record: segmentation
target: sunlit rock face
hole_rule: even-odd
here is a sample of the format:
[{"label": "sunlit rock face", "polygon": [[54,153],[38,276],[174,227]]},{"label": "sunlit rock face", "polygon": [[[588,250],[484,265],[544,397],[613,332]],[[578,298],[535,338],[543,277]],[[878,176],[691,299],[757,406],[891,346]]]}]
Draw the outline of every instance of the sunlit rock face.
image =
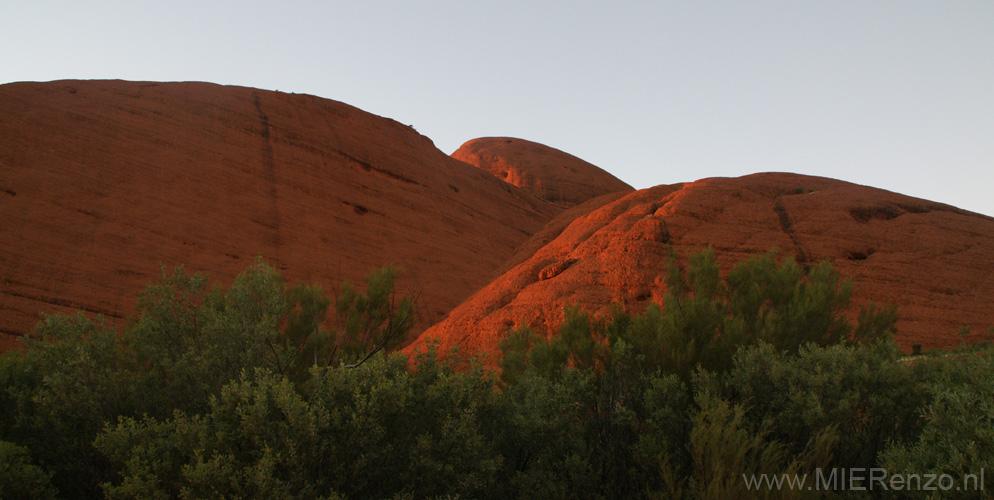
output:
[{"label": "sunlit rock face", "polygon": [[458,344],[461,352],[493,355],[510,328],[526,322],[545,334],[554,332],[568,303],[601,315],[617,302],[635,313],[665,297],[664,273],[670,251],[680,256],[711,246],[724,273],[740,260],[775,249],[807,266],[826,259],[855,285],[851,316],[869,302],[898,304],[898,341],[902,346],[945,347],[960,344],[959,329],[971,327],[967,341],[980,340],[994,320],[994,219],[945,205],[833,179],[782,173],[708,179],[635,191],[597,167],[555,149],[519,139],[492,138],[470,141],[450,158],[410,127],[338,102],[309,96],[199,83],[62,81],[0,85],[0,350],[9,348],[38,321],[39,313],[82,310],[120,327],[131,314],[138,293],[160,274],[161,265],[209,273],[224,286],[260,256],[282,272],[289,283],[317,283],[330,290],[343,280],[362,282],[367,272],[388,264],[401,268],[400,293],[415,294],[420,312],[406,353],[437,339],[441,353]]},{"label": "sunlit rock face", "polygon": [[160,274],[160,264],[206,272],[225,285],[260,256],[281,270],[289,282],[315,282],[330,288],[343,279],[361,283],[369,271],[391,263],[402,269],[402,291],[418,290],[421,300],[417,332],[430,325],[484,284],[509,256],[560,209],[465,163],[450,158],[410,127],[334,101],[315,97],[201,83],[162,83],[110,81],[61,81],[48,83],[14,83],[0,86],[0,329],[3,349],[37,323],[39,312],[64,312],[81,309],[122,325],[143,286]]},{"label": "sunlit rock face", "polygon": [[527,256],[518,255],[503,274],[454,310],[445,320],[427,330],[407,351],[411,352],[430,340],[438,341],[440,353],[457,344],[462,352],[496,355],[499,341],[516,325],[527,324],[544,334],[553,334],[563,318],[564,306],[574,303],[595,314],[606,314],[615,302],[636,313],[651,303],[661,304],[667,290],[663,280],[671,248],[684,263],[687,254],[711,246],[725,274],[736,262],[775,249],[781,257],[789,256],[806,266],[828,259],[843,276],[852,278],[855,292],[849,313],[854,321],[860,307],[872,302],[897,304],[900,317],[896,339],[906,350],[916,343],[928,348],[959,345],[959,328],[970,325],[973,333],[967,341],[981,340],[994,318],[994,219],[949,206],[837,180],[784,173],[767,173],[735,178],[714,178],[602,197],[576,208],[586,212],[557,218],[522,247],[532,252]]},{"label": "sunlit rock face", "polygon": [[469,163],[509,183],[519,187],[546,201],[564,208],[571,207],[605,194],[633,191],[632,187],[600,168],[569,154],[544,145],[516,138],[496,137],[475,139],[467,142],[452,154],[453,158]]}]

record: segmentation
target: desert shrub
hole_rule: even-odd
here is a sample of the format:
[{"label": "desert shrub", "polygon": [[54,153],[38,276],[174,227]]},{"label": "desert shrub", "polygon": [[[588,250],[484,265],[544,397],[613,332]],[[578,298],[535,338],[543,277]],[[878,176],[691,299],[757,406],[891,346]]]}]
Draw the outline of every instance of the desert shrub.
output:
[{"label": "desert shrub", "polygon": [[[778,264],[772,252],[740,263],[723,279],[711,250],[691,255],[685,272],[672,259],[665,279],[669,289],[662,307],[650,305],[643,314],[631,316],[617,306],[608,318],[595,318],[576,307],[568,307],[557,335],[545,337],[524,326],[513,330],[501,344],[501,386],[509,398],[524,390],[533,395],[544,384],[558,387],[567,382],[583,387],[560,412],[579,427],[568,430],[578,442],[572,449],[586,452],[587,461],[574,461],[571,474],[597,478],[593,485],[584,488],[587,497],[636,496],[652,492],[667,496],[722,496],[708,489],[719,468],[724,486],[739,484],[736,474],[827,463],[829,455],[858,464],[873,463],[878,450],[892,438],[904,438],[914,433],[914,382],[899,372],[896,347],[888,340],[897,317],[893,307],[863,309],[855,331],[844,315],[851,295],[851,283],[840,278],[826,262],[805,271],[790,258]],[[719,425],[738,425],[752,437],[741,442],[754,451],[743,456],[721,455]],[[704,393],[727,397],[726,406],[701,398]],[[822,374],[834,364],[845,367],[839,375]],[[806,407],[820,397],[826,397],[825,406]],[[761,397],[769,394],[774,405]],[[694,477],[696,483],[678,479]]]},{"label": "desert shrub", "polygon": [[0,431],[0,440],[9,441],[28,450],[37,464],[50,476],[61,497],[90,498],[100,495],[97,482],[110,474],[108,462],[91,444],[93,437],[102,430],[104,422],[114,420],[117,415],[132,413],[142,407],[141,395],[132,390],[135,378],[133,361],[123,353],[115,332],[98,321],[91,320],[79,313],[70,316],[60,315],[46,316],[24,340],[26,350],[5,354],[0,373],[6,402],[0,411],[6,424]]},{"label": "desert shrub", "polygon": [[313,285],[287,287],[278,273],[259,261],[227,288],[209,288],[207,278],[178,269],[164,274],[139,297],[138,315],[121,334],[81,314],[45,316],[22,351],[0,355],[0,496],[18,498],[28,485],[37,496],[133,498],[778,498],[845,497],[848,493],[745,488],[744,474],[810,474],[815,467],[865,468],[885,466],[889,471],[975,473],[994,451],[992,356],[976,347],[942,355],[905,359],[890,337],[896,317],[893,307],[863,309],[854,328],[844,317],[852,288],[824,263],[807,270],[769,254],[740,263],[723,279],[711,251],[692,255],[685,269],[670,261],[665,302],[634,316],[617,307],[604,318],[570,306],[556,335],[545,337],[524,326],[511,332],[501,345],[500,376],[451,354],[442,361],[432,349],[412,361],[386,352],[410,326],[412,302],[392,295],[397,273],[388,269],[371,274],[364,291],[347,284],[332,298]]},{"label": "desert shrub", "polygon": [[[365,292],[349,282],[344,282],[333,302],[319,287],[312,285],[299,285],[289,289],[286,334],[286,340],[293,353],[293,360],[282,373],[288,373],[297,384],[305,384],[310,377],[310,369],[313,365],[328,368],[346,367],[351,368],[360,365],[375,354],[394,348],[404,339],[414,324],[414,304],[411,296],[396,297],[395,287],[399,274],[396,268],[384,267],[367,275]],[[330,332],[324,325],[332,301],[335,307],[334,328]]]},{"label": "desert shrub", "polygon": [[574,371],[557,380],[527,374],[501,393],[502,410],[494,421],[494,428],[499,429],[495,436],[495,443],[504,460],[503,480],[499,485],[495,498],[510,497],[542,499],[591,498],[598,489],[591,453],[585,435],[585,422],[581,419],[587,409],[591,380],[589,375]]},{"label": "desert shrub", "polygon": [[313,365],[326,364],[335,357],[337,346],[335,340],[325,326],[330,300],[320,287],[315,285],[298,285],[288,290],[288,305],[286,327],[287,342],[294,352],[294,360],[285,372],[296,384],[304,384],[310,377],[310,370]]},{"label": "desert shrub", "polygon": [[235,279],[231,287],[226,290],[217,287],[208,289],[208,276],[188,273],[180,266],[171,273],[164,270],[159,280],[148,286],[139,297],[137,305],[138,317],[135,325],[124,332],[123,339],[139,363],[149,397],[156,398],[153,416],[168,416],[175,409],[196,413],[206,409],[211,396],[215,394],[243,369],[264,368],[280,373],[287,372],[294,356],[279,328],[288,309],[285,286],[281,276],[269,266],[257,260],[255,264]]},{"label": "desert shrub", "polygon": [[0,441],[0,498],[13,500],[44,499],[56,499],[56,491],[52,485],[50,475],[33,463],[28,449],[6,441]]},{"label": "desert shrub", "polygon": [[723,373],[731,367],[734,354],[741,347],[764,342],[787,352],[796,352],[806,344],[829,345],[847,342],[870,343],[891,337],[897,317],[894,306],[863,308],[855,330],[844,315],[851,296],[851,282],[841,279],[828,262],[817,264],[806,273],[790,258],[777,265],[773,252],[741,262],[734,266],[726,279],[722,279],[713,251],[709,249],[690,256],[688,269],[682,272],[674,259],[669,263],[666,281],[668,288],[663,307],[651,304],[643,314],[632,317],[616,307],[610,319],[594,319],[575,306],[567,307],[564,321],[555,337],[543,338],[524,326],[512,331],[500,346],[502,353],[502,379],[507,383],[528,369],[550,377],[567,368],[586,370],[619,366],[638,371],[675,373],[687,382],[696,368]]},{"label": "desert shrub", "polygon": [[[169,420],[178,411],[192,418],[210,410],[213,399],[242,372],[253,373],[257,368],[305,386],[315,360],[326,367],[340,359],[308,349],[309,335],[290,334],[322,320],[329,301],[317,287],[287,287],[279,273],[259,259],[227,288],[209,288],[207,276],[188,273],[181,267],[163,274],[139,295],[136,316],[121,333],[81,314],[46,316],[24,341],[26,349],[0,355],[0,439],[27,448],[64,498],[93,498],[100,495],[100,484],[114,478],[114,468],[103,453],[93,447],[93,439],[109,424],[121,418]],[[397,273],[388,269],[371,274],[367,292],[345,283],[340,297],[337,320],[348,326],[343,338],[335,339],[352,358],[352,366],[358,366],[366,356],[381,351],[411,327],[411,299],[398,299],[399,307],[394,309],[392,289]]]},{"label": "desert shrub", "polygon": [[[924,424],[922,431],[911,440],[895,441],[880,454],[880,465],[892,474],[949,475],[955,482],[955,486],[966,486],[967,490],[941,491],[942,498],[984,498],[985,493],[974,489],[977,483],[960,483],[967,474],[979,475],[984,471],[994,470],[994,372],[994,354],[984,352],[918,360],[915,364],[924,364],[930,375],[922,384],[922,391],[928,399],[919,409],[919,415]],[[900,496],[924,498],[930,493],[925,491],[904,492]]]},{"label": "desert shrub", "polygon": [[351,366],[361,363],[370,356],[379,352],[393,348],[399,344],[413,325],[413,304],[411,296],[395,297],[394,288],[399,273],[395,268],[385,267],[369,275],[365,293],[361,292],[354,286],[345,281],[335,304],[342,337],[338,340],[342,348],[341,361]]},{"label": "desert shrub", "polygon": [[690,450],[687,445],[690,431],[693,426],[693,406],[692,397],[686,384],[674,375],[650,377],[643,398],[644,411],[635,450],[638,464],[644,472],[644,493],[656,498],[681,498],[686,489],[685,478],[693,468]]},{"label": "desert shrub", "polygon": [[782,352],[767,344],[742,349],[736,355],[733,368],[723,382],[725,396],[748,406],[747,416],[753,425],[770,424],[770,437],[789,446],[798,453],[825,428],[837,428],[839,439],[833,451],[832,467],[869,468],[874,466],[878,455],[890,442],[911,440],[921,430],[917,408],[926,401],[919,388],[917,374],[902,361],[899,349],[891,341],[868,346],[837,345],[825,346],[807,345],[794,355]]},{"label": "desert shrub", "polygon": [[419,363],[415,372],[408,371],[404,357],[376,355],[355,370],[337,370],[317,379],[305,398],[286,377],[259,370],[227,385],[202,416],[178,412],[169,419],[125,419],[98,438],[97,445],[122,470],[121,479],[104,485],[109,498],[239,497],[244,498],[332,498],[339,494],[354,498],[431,497],[448,493],[477,498],[493,488],[502,460],[483,431],[484,418],[494,407],[493,381],[474,373],[456,373],[430,355]]},{"label": "desert shrub", "polygon": [[801,453],[794,452],[789,445],[771,438],[769,423],[757,427],[749,425],[745,407],[740,404],[734,404],[706,391],[698,391],[695,396],[697,409],[694,413],[687,446],[692,464],[689,475],[681,478],[677,475],[667,475],[667,491],[684,493],[686,497],[696,499],[753,498],[800,498],[806,493],[806,497],[812,497],[811,492],[802,493],[800,488],[750,488],[748,482],[761,475],[784,477],[806,474],[816,468],[827,465],[837,438],[837,430],[833,427],[825,427],[809,440]]},{"label": "desert shrub", "polygon": [[[530,439],[504,450],[517,484],[528,485],[525,490],[542,492],[539,496],[562,498],[581,496],[587,498],[633,497],[642,493],[658,474],[658,459],[662,449],[673,444],[666,432],[648,438],[639,446],[640,435],[645,431],[647,414],[658,418],[667,413],[669,402],[660,399],[664,388],[672,395],[673,384],[655,384],[653,372],[644,372],[635,364],[621,361],[625,355],[636,356],[622,341],[610,345],[605,339],[618,337],[618,330],[632,319],[618,309],[610,321],[594,319],[578,308],[568,308],[558,336],[547,339],[526,328],[515,329],[502,344],[505,353],[501,377],[503,393],[512,407],[510,413],[516,416],[514,430],[525,435],[545,436],[542,447]],[[666,425],[657,419],[657,426]]]},{"label": "desert shrub", "polygon": [[103,484],[107,498],[320,498],[333,495],[331,490],[300,483],[309,478],[303,469],[309,463],[319,467],[327,458],[313,454],[322,448],[305,446],[317,439],[316,433],[324,430],[320,413],[311,412],[289,381],[258,371],[253,376],[245,375],[239,380],[226,385],[205,415],[189,415],[179,410],[167,419],[125,417],[95,440],[97,448],[107,455],[120,471],[121,479]]}]

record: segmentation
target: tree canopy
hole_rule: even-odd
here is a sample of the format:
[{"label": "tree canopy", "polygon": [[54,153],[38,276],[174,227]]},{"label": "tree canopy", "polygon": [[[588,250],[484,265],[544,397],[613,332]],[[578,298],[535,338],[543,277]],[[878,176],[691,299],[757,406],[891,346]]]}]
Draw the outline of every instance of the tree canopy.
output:
[{"label": "tree canopy", "polygon": [[[928,497],[928,491],[819,491],[747,487],[747,476],[813,473],[816,469],[885,467],[890,473],[972,474],[993,466],[994,424],[990,417],[993,355],[981,344],[954,354],[907,358],[892,340],[897,311],[888,306],[865,308],[854,326],[845,318],[852,287],[824,262],[804,271],[791,260],[778,261],[772,253],[744,261],[722,277],[711,251],[691,255],[684,267],[672,259],[664,302],[632,315],[619,306],[607,317],[594,317],[578,307],[569,307],[557,333],[547,338],[523,326],[508,332],[499,373],[484,369],[480,363],[430,349],[411,360],[390,351],[411,327],[415,301],[395,294],[397,271],[388,268],[371,273],[364,287],[344,283],[331,297],[314,284],[288,286],[274,269],[259,260],[226,288],[211,286],[207,276],[167,270],[138,297],[136,317],[120,332],[82,314],[44,316],[21,350],[0,355],[0,498],[773,498]],[[967,489],[941,492],[949,498],[980,498],[985,493]]]}]

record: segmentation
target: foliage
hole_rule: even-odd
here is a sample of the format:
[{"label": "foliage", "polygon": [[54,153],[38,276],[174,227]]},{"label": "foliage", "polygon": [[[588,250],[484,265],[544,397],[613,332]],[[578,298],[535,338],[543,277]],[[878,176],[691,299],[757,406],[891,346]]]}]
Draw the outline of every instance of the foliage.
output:
[{"label": "foliage", "polygon": [[56,493],[50,481],[50,475],[32,462],[28,449],[5,441],[0,441],[0,498],[13,500],[26,499],[54,499]]},{"label": "foliage", "polygon": [[[92,498],[100,495],[100,483],[110,480],[115,471],[104,454],[94,448],[93,441],[107,423],[123,418],[169,419],[178,411],[191,417],[208,412],[215,397],[243,371],[263,370],[304,385],[316,360],[326,365],[338,360],[312,348],[313,335],[300,335],[305,325],[320,335],[328,300],[317,287],[295,287],[288,290],[280,274],[259,259],[226,289],[208,287],[207,276],[187,273],[182,267],[163,273],[138,296],[137,316],[121,334],[82,314],[45,316],[31,335],[24,338],[25,350],[0,356],[0,424],[0,439],[28,448],[36,462],[48,472],[61,497]],[[367,335],[354,339],[347,334],[337,342],[353,357],[354,367],[411,328],[411,300],[401,298],[399,312],[391,308],[396,272],[388,268],[371,274],[367,293],[344,283],[338,322],[359,327]]]},{"label": "foliage", "polygon": [[34,460],[52,476],[52,483],[62,496],[91,498],[100,494],[95,481],[108,476],[107,460],[91,446],[92,438],[103,429],[103,423],[141,407],[141,394],[136,391],[134,363],[123,355],[115,332],[98,321],[93,321],[78,313],[71,316],[59,315],[47,316],[24,341],[26,348],[22,353],[6,353],[0,374],[6,401],[0,411],[4,425],[0,430],[0,438],[28,449]]},{"label": "foliage", "polygon": [[171,419],[124,419],[97,439],[97,445],[122,471],[122,480],[104,485],[108,498],[334,498],[340,495],[356,498],[384,498],[398,495],[422,498],[450,493],[477,497],[495,485],[495,475],[502,462],[482,433],[482,418],[494,404],[495,396],[486,378],[477,373],[458,374],[435,361],[433,354],[419,363],[417,373],[408,372],[404,358],[377,356],[355,370],[337,370],[320,379],[305,398],[287,378],[260,369],[226,386],[203,416],[176,412]]},{"label": "foliage", "polygon": [[558,409],[579,422],[579,428],[567,430],[585,444],[586,461],[575,462],[573,475],[597,477],[593,484],[583,488],[587,497],[651,493],[666,497],[721,497],[740,487],[740,473],[801,471],[832,463],[873,464],[878,451],[892,439],[906,439],[916,432],[915,408],[924,400],[915,397],[916,378],[898,364],[898,352],[889,339],[897,319],[894,306],[863,308],[855,330],[843,315],[851,296],[851,284],[841,279],[826,262],[804,271],[790,258],[777,265],[773,252],[737,264],[723,280],[712,250],[691,255],[686,272],[671,258],[665,280],[669,290],[662,308],[651,304],[643,314],[632,316],[616,307],[609,318],[593,318],[577,307],[568,307],[558,335],[546,338],[523,326],[513,330],[502,343],[501,380],[504,391],[512,398],[524,388],[534,395],[536,386],[579,385],[570,407]]},{"label": "foliage", "polygon": [[324,325],[330,300],[318,285],[299,285],[289,289],[286,333],[289,345],[295,349],[294,361],[287,374],[295,381],[301,383],[308,379],[310,368],[315,365],[322,364],[333,358],[337,345]]},{"label": "foliage", "polygon": [[287,311],[286,288],[280,275],[269,266],[258,260],[246,272],[239,275],[228,290],[207,289],[208,277],[198,274],[187,274],[181,266],[171,274],[164,271],[159,281],[151,285],[141,294],[137,305],[138,317],[136,325],[124,332],[123,340],[139,363],[148,395],[157,399],[152,416],[166,416],[174,409],[197,412],[205,410],[211,397],[243,369],[262,367],[281,373],[289,371],[294,356],[279,328]]},{"label": "foliage", "polygon": [[376,353],[393,348],[401,342],[413,325],[413,304],[411,296],[406,296],[397,301],[393,291],[399,272],[393,268],[387,267],[369,275],[365,293],[360,292],[356,287],[347,282],[343,284],[341,293],[335,302],[339,329],[337,343],[341,350],[341,361],[350,367],[357,366]]},{"label": "foliage", "polygon": [[788,489],[769,491],[747,489],[743,475],[798,475],[815,468],[826,466],[837,437],[837,429],[831,426],[820,429],[800,454],[793,453],[788,445],[769,438],[769,425],[763,425],[756,431],[747,424],[746,409],[741,403],[734,405],[707,392],[697,392],[697,411],[687,440],[693,466],[691,475],[685,484],[668,485],[669,491],[686,491],[691,498],[702,499],[749,498],[799,498],[800,492]]},{"label": "foliage", "polygon": [[662,304],[632,316],[619,307],[603,318],[570,306],[556,335],[547,338],[524,326],[509,333],[502,345],[501,375],[482,368],[476,360],[457,365],[453,353],[441,360],[432,349],[412,360],[388,351],[411,328],[412,300],[393,296],[397,273],[389,268],[371,274],[363,291],[346,284],[331,298],[315,285],[287,286],[275,270],[259,261],[226,288],[209,288],[207,277],[178,270],[166,272],[139,297],[137,317],[120,333],[82,314],[46,316],[26,342],[26,350],[0,355],[0,498],[566,498],[781,498],[844,497],[846,493],[744,488],[744,474],[809,474],[817,467],[867,468],[958,475],[990,467],[994,443],[994,356],[978,348],[906,359],[890,338],[897,315],[893,307],[863,309],[854,328],[843,316],[852,288],[824,263],[805,270],[788,259],[778,264],[771,253],[739,264],[723,279],[711,251],[693,255],[684,271],[673,258],[666,277],[669,293]]},{"label": "foliage", "polygon": [[545,376],[552,376],[568,367],[586,371],[613,364],[636,370],[662,370],[688,380],[695,369],[723,372],[729,370],[735,351],[744,346],[767,343],[779,350],[795,352],[808,343],[824,346],[848,341],[852,331],[854,343],[871,343],[890,337],[897,319],[895,306],[863,308],[855,331],[843,314],[849,303],[852,291],[850,281],[841,279],[828,262],[818,264],[805,273],[791,258],[778,265],[772,252],[740,263],[733,267],[726,280],[722,280],[713,251],[709,249],[690,256],[688,270],[683,272],[671,256],[666,279],[668,289],[663,308],[651,304],[643,314],[633,317],[616,308],[610,321],[592,319],[577,307],[568,307],[558,336],[547,340],[524,326],[512,331],[502,344],[502,380],[510,383],[524,371],[531,369]]},{"label": "foliage", "polygon": [[399,274],[396,268],[385,267],[368,275],[365,293],[349,282],[344,282],[335,300],[335,331],[330,331],[323,326],[332,300],[325,295],[320,287],[312,285],[298,285],[289,290],[286,335],[294,354],[294,361],[289,369],[279,373],[288,373],[298,384],[308,380],[310,366],[336,367],[343,365],[349,368],[358,366],[376,354],[396,347],[411,329],[414,321],[413,299],[409,296],[397,298],[394,291]]},{"label": "foliage", "polygon": [[840,432],[830,466],[842,468],[873,468],[877,456],[890,442],[909,440],[920,431],[918,408],[927,402],[919,389],[921,374],[901,360],[902,355],[891,342],[867,346],[835,345],[825,347],[813,345],[804,346],[796,356],[786,356],[768,344],[744,348],[736,354],[733,368],[724,380],[723,391],[729,398],[749,404],[748,418],[753,425],[771,425],[770,437],[785,443],[793,443],[793,452],[800,452],[802,447],[824,429],[835,428]]},{"label": "foliage", "polygon": [[502,412],[498,414],[493,426],[500,431],[496,435],[496,446],[504,459],[506,480],[501,482],[503,489],[498,489],[494,497],[513,497],[543,499],[598,498],[599,487],[593,453],[585,435],[586,427],[581,417],[586,409],[591,387],[589,376],[573,370],[558,380],[550,380],[530,374],[501,392]]},{"label": "foliage", "polygon": [[[880,455],[881,465],[893,473],[950,475],[957,483],[968,474],[978,475],[983,471],[994,470],[994,385],[994,355],[990,351],[978,354],[951,356],[921,361],[932,374],[924,385],[929,401],[921,406],[920,418],[924,421],[924,427],[914,439],[895,442]],[[983,496],[977,490],[943,492],[947,498],[971,498]]]}]

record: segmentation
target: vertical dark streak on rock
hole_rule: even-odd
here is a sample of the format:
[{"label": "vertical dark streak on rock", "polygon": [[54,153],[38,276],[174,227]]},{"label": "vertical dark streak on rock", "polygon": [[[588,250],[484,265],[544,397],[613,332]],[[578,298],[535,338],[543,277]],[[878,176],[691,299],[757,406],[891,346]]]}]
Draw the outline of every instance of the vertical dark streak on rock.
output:
[{"label": "vertical dark streak on rock", "polygon": [[789,237],[793,244],[798,261],[806,271],[810,270],[810,264],[807,257],[796,236],[792,226],[792,222],[782,202],[782,198],[776,198],[774,205],[774,211],[777,213],[782,231]]},{"label": "vertical dark streak on rock", "polygon": [[280,216],[278,204],[277,182],[276,178],[273,148],[270,135],[270,125],[267,115],[263,112],[258,92],[253,92],[253,102],[258,113],[261,124],[261,134],[264,140],[263,155],[263,165],[266,171],[265,176],[269,186],[270,210],[270,220],[274,231],[273,238],[274,250],[278,251],[280,244]]}]

